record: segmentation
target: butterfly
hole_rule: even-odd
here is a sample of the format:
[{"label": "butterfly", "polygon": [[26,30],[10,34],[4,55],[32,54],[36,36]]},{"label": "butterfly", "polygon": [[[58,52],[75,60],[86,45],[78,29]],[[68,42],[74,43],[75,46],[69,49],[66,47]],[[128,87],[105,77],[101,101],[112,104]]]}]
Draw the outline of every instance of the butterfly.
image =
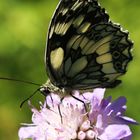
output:
[{"label": "butterfly", "polygon": [[51,21],[49,29],[48,36],[45,59],[46,67],[49,79],[42,87],[40,90],[46,95],[52,92],[62,93],[66,95],[73,90],[88,90],[93,89],[98,87],[103,88],[112,88],[118,85],[121,81],[116,78],[126,73],[126,69],[128,62],[132,60],[131,50],[134,43],[128,38],[128,32],[122,30],[121,26],[114,23],[110,20],[108,15],[104,8],[101,7],[97,0],[61,0],[58,5],[54,14]]}]

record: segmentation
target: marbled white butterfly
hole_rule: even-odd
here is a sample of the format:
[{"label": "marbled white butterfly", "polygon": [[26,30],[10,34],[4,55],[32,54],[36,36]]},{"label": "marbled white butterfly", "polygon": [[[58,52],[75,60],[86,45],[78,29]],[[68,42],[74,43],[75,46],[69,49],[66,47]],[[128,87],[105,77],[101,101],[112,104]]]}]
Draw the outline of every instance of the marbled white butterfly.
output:
[{"label": "marbled white butterfly", "polygon": [[50,26],[48,36],[46,52],[45,59],[46,57],[46,68],[48,73],[49,79],[41,88],[40,91],[46,95],[52,92],[63,93],[64,96],[69,93],[73,90],[86,90],[93,89],[99,87],[103,87],[108,88],[117,86],[121,81],[116,79],[125,73],[128,62],[133,59],[130,52],[133,45],[132,41],[128,39],[128,32],[122,30],[120,26],[110,21],[109,16],[103,8],[102,9],[97,0],[61,0],[53,16]]}]

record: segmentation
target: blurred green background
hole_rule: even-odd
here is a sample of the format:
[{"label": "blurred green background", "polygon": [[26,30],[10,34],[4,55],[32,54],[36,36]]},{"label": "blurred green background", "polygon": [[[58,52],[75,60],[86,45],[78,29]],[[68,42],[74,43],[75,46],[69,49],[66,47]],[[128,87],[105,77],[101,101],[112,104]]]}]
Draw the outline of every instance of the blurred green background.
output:
[{"label": "blurred green background", "polygon": [[[46,41],[46,34],[48,29],[48,25],[54,10],[59,0],[0,0],[0,77],[9,77],[23,80],[32,81],[43,84],[46,81],[47,77],[45,69],[44,60],[44,53]],[[139,91],[140,85],[140,0],[100,0],[102,7],[105,7],[113,21],[121,24],[123,28],[129,30],[130,34],[130,38],[135,42],[133,53],[134,57],[133,62],[131,62],[128,68],[129,69],[126,75],[122,77],[123,83],[115,89],[111,89],[107,90],[107,96],[112,95],[114,99],[120,96],[126,96],[128,101],[127,104],[128,108],[126,114],[140,122],[140,95]],[[0,84],[0,140],[18,140],[18,136],[17,133],[21,122],[30,122],[31,118],[31,113],[26,103],[21,111],[19,107],[21,102],[37,89],[38,87],[31,85],[23,84],[15,82],[3,81],[1,79]],[[140,140],[140,126],[131,126],[131,130],[133,131],[133,140]],[[34,104],[43,99],[42,95],[38,95],[34,96],[33,99]]]}]

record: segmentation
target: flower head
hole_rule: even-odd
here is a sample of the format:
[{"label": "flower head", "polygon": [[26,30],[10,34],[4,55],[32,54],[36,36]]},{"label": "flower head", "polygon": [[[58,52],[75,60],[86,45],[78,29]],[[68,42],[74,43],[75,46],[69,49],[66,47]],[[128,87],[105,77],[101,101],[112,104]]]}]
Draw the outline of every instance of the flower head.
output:
[{"label": "flower head", "polygon": [[78,140],[76,139],[83,140],[98,140],[96,139],[103,140],[131,140],[132,133],[128,125],[129,124],[137,124],[136,120],[123,116],[126,109],[126,100],[123,96],[119,98],[113,102],[111,102],[111,97],[103,100],[105,89],[95,89],[93,93],[89,92],[79,96],[79,92],[76,91],[74,96],[75,96],[84,102],[88,108],[88,113],[82,102],[78,101],[72,97],[66,97],[61,103],[59,96],[53,94],[47,97],[45,103],[40,105],[42,109],[38,110],[32,106],[33,117],[32,115],[32,124],[27,124],[23,127],[20,128],[19,132],[19,136],[21,140],[28,138],[32,138],[34,140]]}]

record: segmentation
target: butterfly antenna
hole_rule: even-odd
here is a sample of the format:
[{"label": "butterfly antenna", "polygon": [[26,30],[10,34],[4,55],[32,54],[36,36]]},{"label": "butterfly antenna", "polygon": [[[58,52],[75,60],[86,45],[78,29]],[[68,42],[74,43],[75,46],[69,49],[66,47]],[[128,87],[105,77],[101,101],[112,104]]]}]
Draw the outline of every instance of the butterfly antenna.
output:
[{"label": "butterfly antenna", "polygon": [[39,84],[32,82],[21,80],[10,78],[6,78],[0,77],[0,80],[4,80],[11,81],[20,82],[28,84],[36,85],[37,86],[41,86],[41,84]]},{"label": "butterfly antenna", "polygon": [[23,101],[21,102],[20,107],[21,108],[22,108],[25,102],[26,102],[34,96],[40,89],[39,87],[37,90],[33,92],[30,96]]}]

